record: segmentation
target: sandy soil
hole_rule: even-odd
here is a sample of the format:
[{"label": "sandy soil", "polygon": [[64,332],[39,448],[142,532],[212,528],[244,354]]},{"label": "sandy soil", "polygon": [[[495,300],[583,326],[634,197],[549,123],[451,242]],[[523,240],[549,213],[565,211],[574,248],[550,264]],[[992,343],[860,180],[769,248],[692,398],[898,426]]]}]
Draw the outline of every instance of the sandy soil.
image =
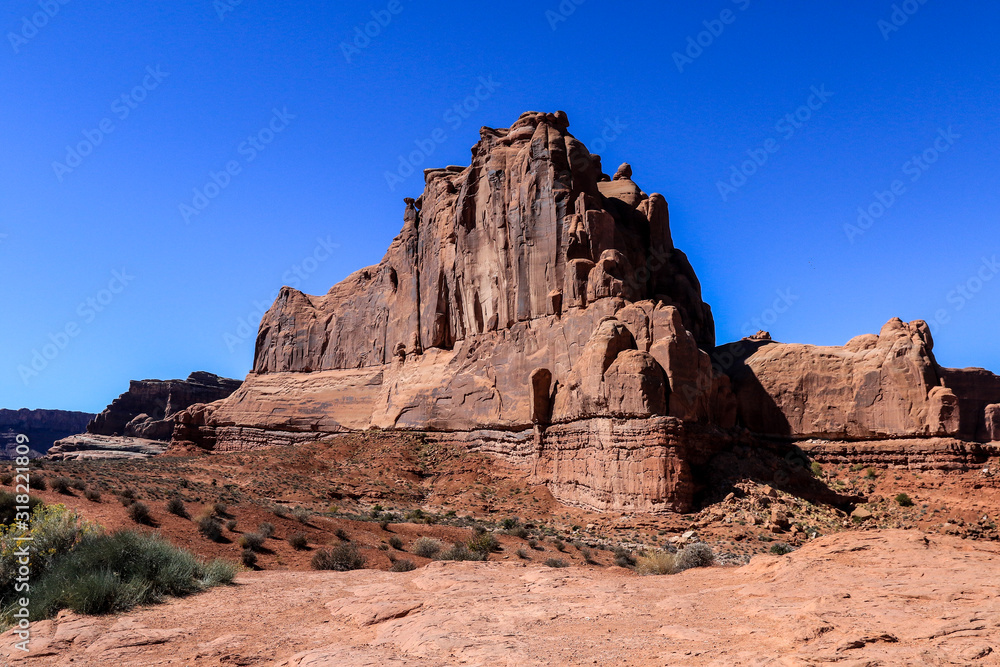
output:
[{"label": "sandy soil", "polygon": [[786,556],[759,555],[744,567],[708,567],[670,576],[639,576],[617,567],[552,569],[535,564],[435,562],[406,574],[367,570],[346,573],[270,571],[241,574],[234,585],[112,617],[79,617],[64,611],[56,620],[35,623],[31,657],[23,658],[13,650],[10,632],[0,638],[0,653],[14,665],[233,665],[330,666],[393,665],[1000,665],[1000,544],[909,530],[847,531],[813,540]]}]

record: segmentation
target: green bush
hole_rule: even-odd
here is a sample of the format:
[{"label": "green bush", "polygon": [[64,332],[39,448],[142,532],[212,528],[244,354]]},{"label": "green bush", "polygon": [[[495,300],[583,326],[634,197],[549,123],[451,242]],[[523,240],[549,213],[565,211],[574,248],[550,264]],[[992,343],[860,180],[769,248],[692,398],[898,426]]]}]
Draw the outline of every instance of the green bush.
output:
[{"label": "green bush", "polygon": [[170,513],[183,518],[189,518],[189,514],[182,499],[175,496],[170,499],[166,504],[166,510]]},{"label": "green bush", "polygon": [[811,462],[811,472],[815,477],[820,478],[823,476],[823,468],[821,464],[815,461]]},{"label": "green bush", "polygon": [[620,567],[630,568],[636,565],[636,559],[628,550],[621,546],[617,546],[613,551],[615,564]]},{"label": "green bush", "polygon": [[434,558],[443,550],[444,546],[439,540],[428,537],[419,537],[413,544],[411,548],[412,553],[420,557],[427,558]]},{"label": "green bush", "polygon": [[241,553],[241,561],[243,565],[249,568],[253,568],[257,565],[258,557],[255,551],[248,548],[244,548]]},{"label": "green bush", "polygon": [[24,542],[16,538],[31,537],[32,551],[30,576],[33,583],[38,582],[45,572],[49,570],[57,558],[72,550],[81,539],[96,532],[97,526],[83,520],[73,511],[60,504],[46,505],[36,502],[27,526],[18,528],[16,524],[0,526],[0,609],[20,595],[14,589],[19,568],[17,552]]},{"label": "green bush", "polygon": [[466,543],[460,542],[455,542],[452,548],[440,554],[439,558],[442,560],[463,561],[482,561],[487,560],[488,552],[477,551],[473,551],[469,549]]},{"label": "green bush", "polygon": [[81,539],[75,548],[57,558],[51,569],[32,586],[30,613],[32,619],[48,618],[63,608],[82,614],[101,614],[125,611],[137,605],[161,601],[165,596],[183,596],[217,585],[231,582],[235,574],[235,566],[219,561],[206,565],[189,552],[177,548],[156,535],[131,531],[122,531],[110,534],[90,534]]},{"label": "green bush", "polygon": [[899,493],[895,498],[895,500],[899,506],[904,507],[910,507],[914,505],[913,500],[905,493]]},{"label": "green bush", "polygon": [[468,541],[467,546],[471,551],[486,554],[500,550],[500,545],[498,539],[491,533],[485,532],[474,537]]},{"label": "green bush", "polygon": [[[18,503],[16,501],[16,495],[6,492],[0,491],[0,524],[9,524],[15,521]],[[41,500],[34,496],[29,496],[28,501],[28,513],[33,512],[34,508],[42,504]]]},{"label": "green bush", "polygon": [[223,540],[222,525],[217,518],[212,515],[201,515],[196,521],[200,533],[207,538],[215,542],[219,542]]},{"label": "green bush", "polygon": [[150,511],[147,505],[140,501],[136,501],[128,507],[127,512],[130,518],[137,523],[147,525],[153,525],[153,520]]},{"label": "green bush", "polygon": [[259,551],[263,548],[265,537],[261,534],[252,532],[241,535],[238,541],[239,546],[246,550]]},{"label": "green bush", "polygon": [[686,546],[677,553],[677,559],[678,567],[683,570],[699,567],[704,567],[712,565],[716,559],[712,549],[709,545],[702,543],[697,543]]},{"label": "green bush", "polygon": [[396,572],[407,572],[416,569],[416,565],[410,560],[406,559],[401,559],[394,562],[391,567],[389,571]]},{"label": "green bush", "polygon": [[782,542],[777,542],[771,546],[770,553],[777,555],[784,555],[794,551],[794,548],[786,543]]},{"label": "green bush", "polygon": [[353,543],[343,543],[335,547],[323,549],[316,552],[311,561],[312,568],[318,570],[350,571],[364,568],[366,560]]},{"label": "green bush", "polygon": [[301,533],[296,533],[289,536],[287,541],[292,548],[296,550],[305,550],[308,546],[308,541],[306,535],[300,532]]}]

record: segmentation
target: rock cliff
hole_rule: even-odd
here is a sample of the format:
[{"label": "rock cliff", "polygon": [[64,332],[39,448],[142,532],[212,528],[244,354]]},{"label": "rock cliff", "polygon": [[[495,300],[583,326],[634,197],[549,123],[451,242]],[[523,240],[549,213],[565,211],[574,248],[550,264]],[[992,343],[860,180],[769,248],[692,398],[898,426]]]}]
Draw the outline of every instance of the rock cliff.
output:
[{"label": "rock cliff", "polygon": [[34,410],[24,409],[14,410],[0,409],[0,460],[15,457],[16,438],[19,433],[28,437],[28,446],[37,456],[46,453],[56,440],[82,431],[94,415],[86,413],[57,410]]},{"label": "rock cliff", "polygon": [[[240,381],[224,378],[205,372],[194,372],[185,380],[131,380],[129,390],[112,401],[110,405],[85,426],[87,433],[94,435],[128,437],[155,440],[170,440],[173,429],[173,416],[178,412],[194,404],[211,402],[228,397],[241,385]],[[72,433],[79,433],[82,428]]]},{"label": "rock cliff", "polygon": [[946,436],[987,439],[1000,434],[1000,379],[984,371],[941,369],[933,359],[931,333],[923,322],[890,321],[878,335],[859,336],[841,348],[779,344],[765,334],[716,348],[713,317],[688,258],[673,243],[666,199],[639,188],[627,163],[609,177],[596,156],[570,133],[566,114],[528,112],[508,128],[482,128],[469,166],[426,170],[424,194],[404,200],[402,229],[379,264],[361,269],[317,297],[284,287],[260,324],[252,370],[238,390],[224,400],[194,405],[175,414],[174,443],[226,451],[297,443],[347,431],[375,428],[423,431],[430,440],[454,442],[508,459],[564,502],[600,509],[690,509],[699,488],[699,472],[719,449],[754,437],[867,439]]}]

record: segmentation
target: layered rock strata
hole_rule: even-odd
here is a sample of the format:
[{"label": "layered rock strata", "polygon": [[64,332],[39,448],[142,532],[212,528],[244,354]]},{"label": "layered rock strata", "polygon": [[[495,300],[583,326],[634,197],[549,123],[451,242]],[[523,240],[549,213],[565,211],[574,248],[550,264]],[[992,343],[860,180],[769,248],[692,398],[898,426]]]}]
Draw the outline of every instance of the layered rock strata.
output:
[{"label": "layered rock strata", "polygon": [[194,404],[211,402],[228,397],[242,384],[239,380],[223,378],[207,372],[194,372],[185,380],[131,380],[129,390],[112,401],[110,405],[85,427],[90,435],[119,436],[152,440],[170,440],[173,430],[173,418],[176,413]]}]

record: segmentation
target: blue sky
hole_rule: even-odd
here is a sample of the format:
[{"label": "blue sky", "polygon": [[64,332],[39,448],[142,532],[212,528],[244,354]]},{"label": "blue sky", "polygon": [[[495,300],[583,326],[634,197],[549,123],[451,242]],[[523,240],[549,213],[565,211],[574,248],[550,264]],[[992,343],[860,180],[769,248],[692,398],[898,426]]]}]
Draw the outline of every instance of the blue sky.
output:
[{"label": "blue sky", "polygon": [[[183,377],[197,369],[242,378],[250,368],[258,319],[283,283],[317,294],[359,267],[376,263],[402,225],[403,197],[420,195],[423,167],[467,163],[480,126],[509,126],[523,110],[567,111],[574,134],[603,156],[607,171],[628,160],[645,192],[662,192],[670,203],[674,242],[688,253],[715,313],[720,343],[761,327],[781,341],[836,344],[877,329],[891,317],[931,320],[940,363],[1000,370],[1000,281],[993,259],[1000,254],[1000,55],[994,35],[1000,12],[996,3],[905,2],[767,3],[751,0],[686,3],[528,2],[484,3],[385,1],[346,3],[208,0],[149,3],[8,0],[0,11],[0,85],[6,94],[0,112],[0,406],[99,411],[134,379]],[[408,178],[399,158],[422,147],[431,153]]]}]

